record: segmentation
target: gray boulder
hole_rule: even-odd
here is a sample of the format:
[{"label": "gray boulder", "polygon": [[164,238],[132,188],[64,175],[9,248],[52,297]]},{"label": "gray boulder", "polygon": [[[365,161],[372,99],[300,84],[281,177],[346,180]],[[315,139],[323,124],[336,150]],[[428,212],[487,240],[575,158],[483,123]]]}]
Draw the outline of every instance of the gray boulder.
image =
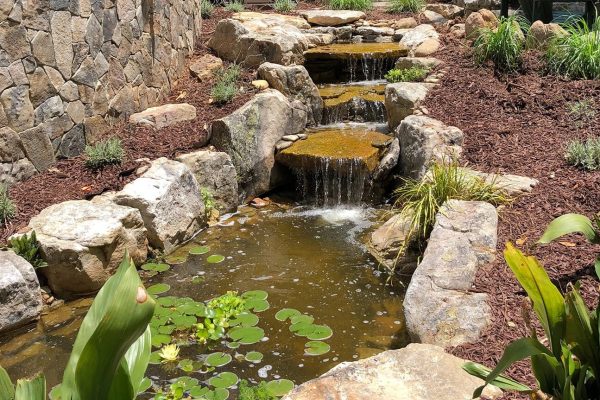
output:
[{"label": "gray boulder", "polygon": [[305,67],[301,65],[284,66],[272,63],[263,63],[259,68],[257,72],[259,78],[267,81],[270,87],[276,89],[282,93],[291,101],[297,100],[306,106],[307,114],[307,124],[311,126],[317,126],[321,121],[323,110],[323,100],[319,94],[319,90],[310,77]]},{"label": "gray boulder", "polygon": [[360,11],[342,10],[304,10],[300,11],[300,15],[304,17],[310,24],[325,26],[335,26],[349,24],[362,19],[366,18],[365,13]]},{"label": "gray boulder", "polygon": [[[363,400],[367,399],[380,400],[470,400],[475,389],[483,384],[482,380],[472,376],[462,369],[465,360],[446,353],[443,349],[437,346],[413,343],[399,350],[390,350],[362,360],[353,362],[343,362],[321,376],[297,387],[281,400],[307,400],[326,399]],[[490,400],[502,396],[502,391],[489,385],[482,394]]]},{"label": "gray boulder", "polygon": [[189,239],[201,229],[206,224],[205,210],[197,181],[189,168],[182,163],[164,158],[153,160],[149,169],[138,178],[128,184],[119,192],[114,195],[113,200],[116,204],[127,206],[139,210],[146,228],[149,242],[152,246],[163,251],[167,254],[173,251],[176,247]]},{"label": "gray boulder", "polygon": [[396,130],[395,135],[399,138],[401,151],[400,156],[400,163],[403,175],[416,179],[421,179],[426,173],[432,163],[437,162],[447,162],[458,158],[462,152],[463,132],[458,128],[446,125],[442,122],[426,116],[411,115],[405,118]]},{"label": "gray boulder", "polygon": [[487,303],[487,293],[470,293],[478,268],[494,260],[497,241],[497,231],[498,217],[496,209],[490,203],[450,200],[441,207],[436,217],[436,222],[421,261],[413,275],[405,296],[404,305],[407,330],[414,341],[433,344],[444,347],[476,342],[491,321],[490,307]]},{"label": "gray boulder", "polygon": [[[433,26],[428,24],[421,24],[410,30],[405,33],[400,41],[400,44],[406,46],[409,50],[409,55],[414,56],[426,56],[436,51],[439,46],[439,35]],[[427,49],[433,49],[430,51],[424,51]]]},{"label": "gray boulder", "polygon": [[[390,218],[381,226],[372,233],[367,247],[370,253],[385,267],[389,270],[395,270],[404,273],[409,273],[413,272],[417,265],[418,255],[412,248],[406,246],[405,242],[409,233],[411,215],[397,214]],[[400,251],[405,252],[400,256]]]},{"label": "gray boulder", "polygon": [[13,329],[39,318],[42,308],[42,302],[39,283],[34,268],[25,260],[11,251],[0,251],[0,332],[2,332]]},{"label": "gray boulder", "polygon": [[399,140],[395,137],[391,144],[387,148],[379,163],[379,164],[373,172],[372,176],[373,180],[377,181],[381,181],[386,179],[393,169],[397,166],[400,154],[400,149]]},{"label": "gray boulder", "polygon": [[223,152],[203,150],[177,156],[176,160],[186,165],[194,175],[200,188],[206,188],[211,194],[215,200],[217,209],[222,213],[231,212],[237,210],[238,200],[238,186],[236,170],[229,155]]},{"label": "gray boulder", "polygon": [[89,294],[99,290],[121,262],[127,251],[138,266],[145,261],[147,254],[146,230],[139,211],[132,208],[119,206],[111,203],[98,203],[80,200],[55,204],[43,210],[29,221],[29,228],[35,230],[40,246],[42,256],[49,265],[40,271],[45,275],[53,292],[62,297]]},{"label": "gray boulder", "polygon": [[388,118],[388,125],[391,131],[395,130],[404,118],[414,113],[426,96],[433,84],[410,82],[403,82],[386,85],[385,94],[385,105]]},{"label": "gray boulder", "polygon": [[231,114],[212,123],[211,130],[211,142],[218,150],[223,151],[230,155],[237,172],[241,200],[262,194],[277,185],[277,174],[273,171],[275,163],[274,153],[275,145],[284,135],[300,133],[306,127],[307,115],[303,106],[295,108],[280,91],[268,89],[257,95],[243,106]]}]

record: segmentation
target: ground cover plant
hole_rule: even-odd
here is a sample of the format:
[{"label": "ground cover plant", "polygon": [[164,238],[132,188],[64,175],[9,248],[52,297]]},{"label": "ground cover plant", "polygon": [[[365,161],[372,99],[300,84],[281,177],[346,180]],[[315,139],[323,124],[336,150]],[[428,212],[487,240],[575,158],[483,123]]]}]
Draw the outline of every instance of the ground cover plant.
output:
[{"label": "ground cover plant", "polygon": [[237,93],[238,89],[237,88],[238,82],[241,72],[240,66],[236,64],[232,64],[218,73],[216,82],[213,86],[211,93],[213,101],[216,103],[222,104],[231,102]]},{"label": "ground cover plant", "polygon": [[569,164],[585,170],[591,170],[591,171],[600,169],[600,137],[594,137],[584,140],[586,141],[574,140],[568,143],[565,156],[566,159]]},{"label": "ground cover plant", "polygon": [[418,13],[422,11],[426,4],[425,0],[390,0],[389,5],[386,12],[393,13],[403,13],[405,12]]},{"label": "ground cover plant", "polygon": [[11,199],[6,186],[2,184],[0,187],[0,223],[4,224],[15,216],[17,211],[16,207]]},{"label": "ground cover plant", "polygon": [[231,12],[241,12],[245,9],[244,5],[242,1],[234,0],[233,1],[227,2],[225,5],[225,9]]},{"label": "ground cover plant", "polygon": [[293,0],[275,0],[273,7],[276,11],[281,12],[289,12],[295,9],[297,5],[295,1]]},{"label": "ground cover plant", "polygon": [[523,33],[521,29],[521,21],[515,17],[510,17],[506,18],[500,18],[499,24],[497,28],[484,28],[478,31],[478,35],[473,45],[473,53],[474,59],[477,64],[481,65],[490,60],[498,70],[505,72],[515,72],[521,67],[523,59],[523,52],[525,48],[525,41]]},{"label": "ground cover plant", "polygon": [[23,258],[31,264],[36,269],[46,267],[47,263],[41,258],[39,243],[37,239],[35,231],[33,231],[29,234],[25,234],[11,238],[9,242],[10,247],[15,253]]},{"label": "ground cover plant", "polygon": [[567,107],[569,115],[576,125],[579,128],[583,127],[593,121],[597,114],[596,106],[595,101],[591,98],[577,101],[572,101],[567,103]]},{"label": "ground cover plant", "polygon": [[583,19],[578,19],[572,23],[567,23],[564,26],[569,35],[559,36],[555,37],[551,42],[546,53],[546,59],[550,72],[573,79],[600,79],[600,17],[598,17],[591,26]]},{"label": "ground cover plant", "polygon": [[329,7],[333,9],[346,10],[353,10],[364,11],[372,9],[373,5],[373,0],[328,0]]},{"label": "ground cover plant", "polygon": [[391,83],[404,82],[418,82],[423,80],[428,74],[428,70],[424,68],[420,67],[412,67],[405,69],[393,69],[387,72],[384,77],[387,81]]},{"label": "ground cover plant", "polygon": [[214,6],[210,0],[202,0],[200,5],[201,7],[201,15],[203,19],[207,19],[211,17],[214,11]]},{"label": "ground cover plant", "polygon": [[112,138],[98,142],[93,145],[89,145],[85,147],[86,166],[91,169],[99,169],[112,164],[118,164],[122,162],[124,156],[124,152],[121,140],[118,138]]}]

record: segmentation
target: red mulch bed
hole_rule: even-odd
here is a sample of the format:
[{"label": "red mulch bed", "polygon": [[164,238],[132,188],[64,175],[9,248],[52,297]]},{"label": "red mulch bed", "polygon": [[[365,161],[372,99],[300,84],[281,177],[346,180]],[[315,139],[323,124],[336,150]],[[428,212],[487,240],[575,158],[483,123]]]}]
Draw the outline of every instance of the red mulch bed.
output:
[{"label": "red mulch bed", "polygon": [[[571,140],[597,136],[600,123],[600,81],[569,81],[543,74],[543,65],[538,54],[532,52],[526,55],[522,73],[506,76],[495,72],[491,66],[475,67],[465,44],[446,36],[444,47],[438,56],[446,62],[449,72],[444,78],[441,85],[430,93],[425,104],[433,117],[462,129],[465,135],[464,159],[469,166],[482,171],[518,174],[537,178],[540,183],[531,194],[518,198],[514,203],[500,211],[498,254],[497,261],[479,270],[475,283],[475,291],[489,293],[489,302],[493,311],[493,323],[478,343],[451,349],[454,354],[494,367],[509,341],[528,334],[520,311],[526,296],[502,258],[501,252],[508,241],[517,242],[520,247],[540,260],[555,283],[564,291],[568,283],[580,281],[587,302],[594,306],[598,301],[598,281],[594,275],[592,266],[595,255],[600,253],[600,247],[587,244],[580,236],[573,236],[548,246],[534,246],[548,224],[553,218],[569,212],[581,213],[591,217],[600,210],[600,172],[586,172],[567,165],[564,159],[565,145]],[[567,111],[567,102],[595,98],[597,114],[594,120],[578,125]],[[510,375],[531,384],[535,383],[527,362],[522,362],[509,371]],[[505,399],[524,399],[528,397],[506,393]]]},{"label": "red mulch bed", "polygon": [[[119,124],[106,133],[106,137],[116,136],[122,139],[126,157],[121,165],[109,166],[98,172],[92,171],[85,167],[83,156],[58,161],[50,170],[36,175],[30,179],[13,185],[10,189],[10,195],[17,207],[18,215],[0,230],[0,241],[4,242],[6,238],[26,226],[31,217],[50,205],[68,200],[87,199],[106,191],[119,190],[135,177],[134,171],[140,164],[139,159],[154,159],[160,157],[173,157],[178,154],[205,146],[208,140],[207,126],[211,121],[228,115],[249,100],[255,91],[250,82],[254,76],[254,71],[244,71],[241,84],[243,91],[229,104],[222,106],[209,104],[212,82],[200,82],[190,75],[180,80],[171,94],[165,102],[188,102],[196,107],[197,116],[195,120],[157,131],[148,127],[132,126],[124,122]],[[230,14],[223,9],[217,8],[212,18],[203,21],[202,36],[197,46],[195,57],[209,52],[206,42],[214,30],[216,23]]]}]

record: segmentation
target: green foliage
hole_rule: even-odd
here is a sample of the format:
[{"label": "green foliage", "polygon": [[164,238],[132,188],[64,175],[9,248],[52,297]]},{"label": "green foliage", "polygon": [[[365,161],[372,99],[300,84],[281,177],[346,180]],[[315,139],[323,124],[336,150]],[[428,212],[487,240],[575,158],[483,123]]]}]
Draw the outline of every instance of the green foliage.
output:
[{"label": "green foliage", "polygon": [[328,0],[330,8],[338,10],[353,10],[364,11],[372,9],[373,5],[373,0]]},{"label": "green foliage", "polygon": [[29,262],[35,269],[39,268],[46,267],[47,263],[43,260],[40,254],[39,242],[37,240],[35,231],[32,231],[30,235],[26,234],[12,238],[9,241],[10,246],[15,253]]},{"label": "green foliage", "polygon": [[424,68],[418,67],[412,67],[407,69],[392,69],[386,73],[385,78],[388,82],[394,83],[401,82],[418,82],[423,80],[428,74],[428,70]]},{"label": "green foliage", "polygon": [[121,140],[117,138],[110,138],[110,139],[99,142],[91,146],[86,146],[85,150],[86,158],[85,163],[88,168],[95,169],[99,169],[105,166],[113,164],[118,164],[122,162],[124,155],[124,151]]},{"label": "green foliage", "polygon": [[201,0],[200,9],[201,7],[201,17],[204,19],[212,18],[211,17],[214,11],[214,6],[210,0]]},{"label": "green foliage", "polygon": [[271,394],[267,388],[266,382],[262,381],[257,385],[253,386],[250,386],[247,380],[241,380],[239,386],[239,400],[277,400],[277,397]]},{"label": "green foliage", "polygon": [[281,12],[289,12],[295,9],[296,7],[296,2],[293,0],[275,0],[273,7],[276,11]]},{"label": "green foliage", "polygon": [[582,19],[573,24],[566,25],[565,28],[569,35],[555,37],[551,42],[546,53],[546,60],[549,70],[553,73],[573,79],[600,79],[600,17],[598,17],[591,27]]},{"label": "green foliage", "polygon": [[482,64],[488,61],[492,61],[498,70],[508,72],[513,72],[519,69],[522,63],[522,56],[525,46],[524,36],[520,26],[520,21],[515,17],[500,18],[499,24],[496,29],[484,28],[478,32],[478,36],[474,43],[474,59],[477,64]]},{"label": "green foliage", "polygon": [[232,0],[234,1],[227,2],[225,5],[225,9],[231,12],[237,13],[240,12],[244,11],[245,7],[242,1]]},{"label": "green foliage", "polygon": [[392,13],[403,13],[407,12],[414,13],[418,13],[422,11],[426,4],[426,0],[390,0],[387,12]]},{"label": "green foliage", "polygon": [[212,211],[216,207],[216,203],[212,194],[209,189],[205,187],[201,187],[200,190],[201,197],[205,208],[205,215],[210,215]]},{"label": "green foliage", "polygon": [[241,70],[240,66],[236,64],[233,64],[228,67],[217,74],[218,78],[213,87],[211,93],[214,102],[222,104],[230,102],[234,98],[237,93],[237,82],[241,74]]},{"label": "green foliage", "polygon": [[588,99],[576,101],[568,102],[567,105],[567,110],[570,118],[575,122],[578,127],[581,127],[592,122],[596,118],[597,112],[595,102],[592,98],[588,98]]},{"label": "green foliage", "polygon": [[13,218],[16,214],[16,207],[13,202],[10,198],[6,185],[0,184],[0,223],[4,224],[9,220]]},{"label": "green foliage", "polygon": [[[553,285],[544,269],[534,257],[526,257],[508,242],[504,253],[506,261],[533,304],[533,309],[545,334],[545,338],[538,338],[535,329],[529,325],[530,336],[516,340],[508,345],[494,370],[477,370],[466,368],[468,372],[485,380],[487,384],[501,384],[501,373],[516,362],[530,358],[533,372],[541,391],[556,400],[578,400],[598,398],[600,394],[600,387],[598,377],[600,372],[599,309],[589,310],[579,292],[577,285],[571,286],[565,296]],[[570,214],[553,221],[540,241],[547,242],[568,233],[581,230],[588,239],[597,241],[599,237],[589,220],[582,216]],[[513,386],[512,389],[531,393],[531,388],[524,387],[518,388]],[[484,386],[475,391],[473,398],[479,397]]]},{"label": "green foliage", "polygon": [[[148,324],[152,316],[155,304],[153,299],[146,293],[131,259],[126,255],[118,270],[105,284],[96,297],[80,328],[64,374],[62,384],[54,388],[51,393],[52,400],[133,400],[141,388],[150,355],[150,334]],[[30,380],[19,380],[15,392],[15,400],[44,400],[46,395],[45,380],[42,375]],[[11,390],[6,383],[7,377],[3,369],[0,373],[0,400],[11,399]]]},{"label": "green foliage", "polygon": [[569,164],[586,170],[596,170],[600,169],[600,137],[593,138],[589,138],[585,141],[575,140],[568,143],[565,156],[566,159]]},{"label": "green foliage", "polygon": [[435,217],[442,204],[450,199],[463,200],[485,201],[498,206],[511,200],[502,189],[496,186],[494,182],[486,182],[482,179],[466,172],[455,163],[433,164],[427,175],[421,180],[406,179],[402,185],[394,191],[396,198],[394,209],[409,220],[408,232],[401,253],[405,251],[411,243],[421,243],[427,239],[435,222]]}]

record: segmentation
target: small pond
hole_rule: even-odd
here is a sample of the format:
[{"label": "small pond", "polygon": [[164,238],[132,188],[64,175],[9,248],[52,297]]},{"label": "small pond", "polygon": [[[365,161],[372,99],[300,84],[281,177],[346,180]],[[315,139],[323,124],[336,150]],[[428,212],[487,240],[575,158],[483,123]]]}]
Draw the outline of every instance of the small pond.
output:
[{"label": "small pond", "polygon": [[[188,297],[198,301],[205,301],[230,291],[242,292],[260,290],[267,292],[269,308],[255,314],[260,317],[257,327],[264,329],[264,337],[260,342],[233,349],[218,341],[209,346],[192,343],[181,346],[180,359],[202,361],[207,353],[221,352],[231,355],[232,361],[211,371],[201,372],[202,368],[194,367],[192,372],[185,372],[175,363],[150,365],[147,374],[155,384],[165,386],[167,380],[187,375],[204,382],[216,374],[226,371],[253,382],[286,378],[298,384],[318,376],[340,363],[367,357],[387,349],[403,347],[407,343],[402,312],[402,288],[386,285],[386,276],[378,271],[376,263],[366,251],[362,243],[372,224],[381,218],[381,211],[365,208],[343,208],[321,209],[279,204],[260,210],[243,206],[236,215],[202,232],[195,241],[176,252],[172,258],[184,261],[169,270],[145,279],[148,286],[164,282],[171,288],[160,296]],[[35,329],[12,339],[0,339],[0,364],[6,367],[12,376],[27,376],[39,371],[45,371],[50,388],[59,382],[77,329],[90,299],[73,302],[45,316]],[[322,340],[332,348],[326,353],[316,356],[305,355],[305,345],[309,339],[291,333],[289,322],[276,319],[275,314],[283,308],[292,308],[313,317],[315,324],[327,325],[334,332],[330,339]],[[250,352],[260,352],[264,358],[259,362],[248,362],[243,357]],[[189,254],[189,250],[202,245],[210,250],[204,254]],[[215,254],[224,255],[224,260],[217,263],[206,262],[208,257]]]}]

